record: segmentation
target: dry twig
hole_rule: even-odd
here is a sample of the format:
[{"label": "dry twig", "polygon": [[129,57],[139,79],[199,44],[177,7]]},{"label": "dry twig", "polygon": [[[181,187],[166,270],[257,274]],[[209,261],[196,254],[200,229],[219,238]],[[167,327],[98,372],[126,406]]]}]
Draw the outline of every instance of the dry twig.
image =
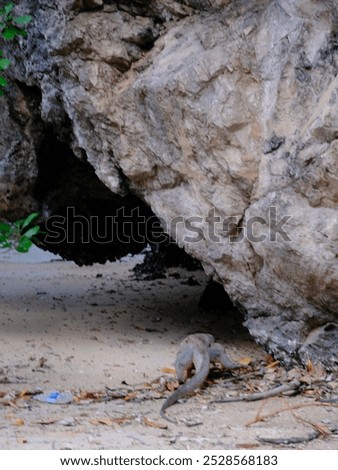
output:
[{"label": "dry twig", "polygon": [[313,440],[319,437],[320,435],[319,431],[314,430],[307,436],[303,436],[305,437],[298,436],[286,438],[279,438],[259,437],[257,438],[260,442],[265,443],[279,445],[283,445],[298,444],[308,442]]},{"label": "dry twig", "polygon": [[[258,422],[264,421],[268,419],[272,418],[286,411],[290,411],[307,407],[315,406],[328,407],[337,407],[338,409],[338,405],[330,403],[318,402],[315,402],[311,403],[306,403],[294,405],[290,407],[290,405],[270,413],[268,413],[264,415],[260,415],[259,416],[260,410],[255,419],[245,423],[246,428],[247,427]],[[260,409],[261,410],[262,406]]]},{"label": "dry twig", "polygon": [[243,401],[255,401],[264,399],[276,396],[283,393],[290,392],[295,392],[299,390],[301,384],[296,378],[287,384],[283,384],[272,389],[267,391],[240,395],[236,397],[228,397],[212,401],[211,403],[225,403]]}]

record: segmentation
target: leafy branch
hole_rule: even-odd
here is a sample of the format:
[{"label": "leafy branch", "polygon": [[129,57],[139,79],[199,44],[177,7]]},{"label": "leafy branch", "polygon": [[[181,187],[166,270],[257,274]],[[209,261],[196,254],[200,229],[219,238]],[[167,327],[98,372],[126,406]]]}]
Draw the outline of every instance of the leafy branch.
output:
[{"label": "leafy branch", "polygon": [[[18,36],[25,37],[27,36],[27,32],[20,27],[28,24],[33,18],[29,15],[17,16],[13,16],[14,4],[11,2],[4,5],[0,10],[0,36],[5,40],[12,40]],[[9,59],[5,57],[3,52],[4,51],[0,50],[0,71],[7,69],[11,63]],[[4,77],[0,74],[0,97],[4,94],[3,88],[9,84]]]},{"label": "leafy branch", "polygon": [[14,249],[20,253],[24,253],[28,252],[32,245],[34,241],[37,241],[36,236],[40,231],[40,225],[32,225],[32,222],[38,217],[38,213],[34,212],[25,218],[14,222],[15,223],[8,223],[0,222],[0,249]]}]

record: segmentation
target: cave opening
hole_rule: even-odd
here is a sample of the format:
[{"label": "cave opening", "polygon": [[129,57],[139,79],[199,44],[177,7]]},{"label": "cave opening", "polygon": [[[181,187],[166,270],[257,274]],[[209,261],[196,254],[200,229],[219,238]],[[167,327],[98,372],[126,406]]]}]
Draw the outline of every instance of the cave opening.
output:
[{"label": "cave opening", "polygon": [[37,151],[37,156],[39,173],[35,187],[34,196],[39,202],[43,216],[42,233],[39,244],[41,248],[61,255],[64,259],[73,260],[79,265],[89,265],[95,262],[102,263],[118,259],[128,254],[140,253],[148,244],[164,241],[166,237],[161,230],[158,220],[147,205],[138,197],[130,193],[123,197],[110,191],[99,179],[95,173],[94,169],[86,160],[77,158],[68,145],[57,138],[53,131],[49,129],[42,140]]},{"label": "cave opening", "polygon": [[42,233],[39,238],[39,247],[59,255],[81,266],[114,261],[129,254],[138,254],[147,247],[150,247],[146,255],[144,264],[135,271],[136,276],[148,275],[152,278],[162,277],[167,267],[174,266],[181,266],[191,270],[202,269],[201,264],[188,254],[163,232],[160,222],[145,202],[128,190],[128,181],[124,179],[127,195],[123,197],[110,191],[98,178],[93,167],[87,162],[85,151],[81,159],[75,155],[68,144],[58,139],[53,129],[47,129],[37,148],[38,177],[35,185],[34,196],[40,205],[42,217],[41,229]]}]

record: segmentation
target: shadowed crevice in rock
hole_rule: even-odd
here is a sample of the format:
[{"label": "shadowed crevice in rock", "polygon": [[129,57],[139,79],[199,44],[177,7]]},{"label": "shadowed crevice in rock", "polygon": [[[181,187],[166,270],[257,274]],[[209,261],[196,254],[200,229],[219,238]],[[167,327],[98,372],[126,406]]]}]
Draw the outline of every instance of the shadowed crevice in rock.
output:
[{"label": "shadowed crevice in rock", "polygon": [[39,171],[34,194],[37,200],[41,203],[44,222],[42,228],[45,233],[41,238],[41,247],[55,253],[60,254],[63,258],[75,261],[79,265],[87,265],[95,262],[102,263],[115,260],[130,253],[138,253],[152,241],[152,224],[156,222],[156,218],[146,204],[131,193],[124,197],[113,194],[96,176],[92,166],[86,160],[81,160],[75,156],[67,144],[60,142],[54,135],[52,130],[48,130],[37,151]]},{"label": "shadowed crevice in rock", "polygon": [[206,312],[214,312],[223,313],[228,310],[232,310],[235,308],[230,298],[224,289],[222,285],[218,283],[210,280],[200,298],[198,303],[198,307],[201,311]]},{"label": "shadowed crevice in rock", "polygon": [[142,263],[136,265],[133,269],[136,279],[145,280],[151,280],[165,278],[166,276],[167,269],[173,267],[180,267],[190,271],[202,270],[202,267],[199,261],[188,255],[183,249],[179,247],[168,237],[163,243],[150,245],[150,249],[146,251],[144,259]]}]

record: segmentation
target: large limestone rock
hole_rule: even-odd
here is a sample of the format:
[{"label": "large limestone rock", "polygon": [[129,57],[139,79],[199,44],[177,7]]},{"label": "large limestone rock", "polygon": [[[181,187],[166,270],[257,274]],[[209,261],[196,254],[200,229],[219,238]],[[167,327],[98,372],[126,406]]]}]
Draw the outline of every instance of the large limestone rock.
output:
[{"label": "large limestone rock", "polygon": [[22,11],[34,11],[34,21],[27,40],[18,52],[15,73],[18,83],[25,83],[25,93],[29,95],[29,88],[41,90],[40,112],[41,123],[52,128],[58,138],[65,141],[79,158],[87,158],[99,177],[112,192],[123,196],[127,188],[148,204],[177,243],[202,262],[206,272],[222,283],[233,301],[245,312],[247,326],[254,337],[285,362],[319,360],[331,369],[338,368],[338,166],[338,18],[336,1],[255,0],[251,2],[223,0],[196,1],[104,1],[84,2],[43,0],[36,2],[22,1]]}]

